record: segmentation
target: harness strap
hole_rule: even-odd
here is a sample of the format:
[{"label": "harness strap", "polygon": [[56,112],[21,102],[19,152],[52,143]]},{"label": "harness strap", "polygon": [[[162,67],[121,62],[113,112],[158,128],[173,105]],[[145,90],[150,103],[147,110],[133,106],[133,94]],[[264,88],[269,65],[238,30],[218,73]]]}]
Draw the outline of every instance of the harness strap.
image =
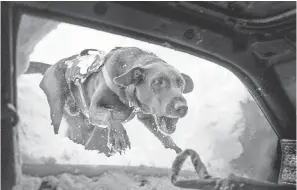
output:
[{"label": "harness strap", "polygon": [[111,90],[117,94],[118,90],[115,88],[114,83],[108,73],[106,69],[106,67],[104,64],[102,67],[102,71],[104,79],[107,85]]},{"label": "harness strap", "polygon": [[[86,49],[81,52],[79,56],[78,54],[72,61],[76,60],[86,56],[93,55],[89,53],[91,52],[89,51],[96,51],[94,59],[92,63],[84,63],[79,62],[77,66],[79,69],[79,76],[76,76],[73,81],[76,87],[77,85],[80,96],[80,100],[82,104],[83,108],[82,107],[81,111],[87,119],[89,123],[89,117],[90,119],[89,110],[86,102],[85,93],[82,87],[82,84],[88,76],[94,72],[98,71],[103,64],[103,60],[100,58],[104,57],[104,52],[94,49]],[[76,101],[77,101],[71,89],[71,81],[67,84],[69,85],[70,93],[75,102]],[[71,68],[72,64],[72,62],[67,64],[69,69]],[[99,61],[100,61],[100,65],[94,64]],[[71,75],[73,73],[70,73],[70,77]],[[79,60],[81,61],[83,62],[83,60]],[[75,71],[72,72],[76,72],[76,69]],[[83,74],[82,72],[83,69]]]},{"label": "harness strap", "polygon": [[89,121],[90,116],[89,115],[89,111],[88,107],[86,103],[86,100],[84,95],[84,91],[83,91],[81,83],[80,84],[79,80],[75,80],[75,85],[78,87],[80,96],[81,98],[81,100],[83,107],[82,111],[83,113],[87,118]]}]

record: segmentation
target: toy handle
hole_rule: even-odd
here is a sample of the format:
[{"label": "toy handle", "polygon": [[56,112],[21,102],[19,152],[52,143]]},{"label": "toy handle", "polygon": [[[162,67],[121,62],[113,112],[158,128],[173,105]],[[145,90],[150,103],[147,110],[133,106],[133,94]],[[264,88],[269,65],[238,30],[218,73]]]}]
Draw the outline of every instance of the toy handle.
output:
[{"label": "toy handle", "polygon": [[80,56],[89,55],[90,55],[89,52],[89,51],[93,51],[100,52],[96,49],[84,49],[86,50],[82,50],[80,54]]}]

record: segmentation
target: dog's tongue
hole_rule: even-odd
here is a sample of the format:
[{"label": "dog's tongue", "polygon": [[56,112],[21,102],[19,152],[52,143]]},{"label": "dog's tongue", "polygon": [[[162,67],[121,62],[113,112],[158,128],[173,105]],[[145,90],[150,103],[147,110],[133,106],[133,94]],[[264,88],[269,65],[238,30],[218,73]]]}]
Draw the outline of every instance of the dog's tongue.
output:
[{"label": "dog's tongue", "polygon": [[163,116],[159,117],[155,117],[155,122],[157,123],[158,127],[160,130],[168,135],[173,133],[174,132],[176,128],[176,124],[178,120],[177,118],[170,118]]}]

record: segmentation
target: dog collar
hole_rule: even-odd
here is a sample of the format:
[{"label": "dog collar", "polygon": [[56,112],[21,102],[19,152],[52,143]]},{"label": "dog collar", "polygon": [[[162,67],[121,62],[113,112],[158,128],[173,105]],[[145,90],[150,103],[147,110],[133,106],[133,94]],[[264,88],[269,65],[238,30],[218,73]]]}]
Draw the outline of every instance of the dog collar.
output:
[{"label": "dog collar", "polygon": [[105,65],[103,65],[102,70],[103,76],[105,81],[107,85],[110,89],[111,90],[118,95],[121,101],[130,107],[133,107],[135,112],[136,112],[140,111],[140,107],[135,96],[135,87],[134,85],[130,85],[127,87],[116,87],[113,82],[106,69]]},{"label": "dog collar", "polygon": [[128,103],[129,107],[133,107],[136,112],[140,111],[141,110],[141,106],[139,101],[138,100],[136,96],[136,92],[135,85],[132,84],[127,87],[126,86],[125,93],[125,98],[127,102],[128,100]]},{"label": "dog collar", "polygon": [[105,65],[103,65],[102,68],[103,77],[109,89],[110,88],[114,93],[119,94],[118,90],[119,91],[115,86],[111,78],[108,73]]}]

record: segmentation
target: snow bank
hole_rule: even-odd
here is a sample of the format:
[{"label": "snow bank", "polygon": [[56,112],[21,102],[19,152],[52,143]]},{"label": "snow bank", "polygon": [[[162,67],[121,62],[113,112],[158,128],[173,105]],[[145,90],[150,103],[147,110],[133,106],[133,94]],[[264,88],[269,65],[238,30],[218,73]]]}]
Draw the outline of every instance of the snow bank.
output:
[{"label": "snow bank", "polygon": [[[197,151],[208,168],[209,172],[216,176],[225,176],[231,172],[230,161],[238,157],[242,152],[242,147],[238,139],[244,130],[240,103],[252,98],[241,82],[229,71],[212,63],[187,54],[151,44],[86,28],[61,23],[58,28],[45,37],[36,47],[34,52],[30,57],[32,61],[38,61],[53,64],[60,59],[77,53],[86,48],[93,48],[102,50],[107,52],[116,46],[135,46],[145,50],[153,52],[166,61],[174,66],[180,71],[185,73],[192,77],[195,85],[194,91],[186,96],[189,106],[189,111],[187,116],[179,121],[176,131],[173,136],[174,141],[182,148],[191,148]],[[20,127],[20,144],[25,162],[36,163],[99,164],[124,165],[141,165],[161,167],[170,167],[176,155],[174,151],[165,149],[155,136],[150,133],[142,124],[135,119],[125,125],[133,148],[122,155],[118,155],[108,158],[103,155],[99,155],[94,151],[85,150],[82,146],[74,143],[61,135],[54,135],[53,129],[50,124],[49,109],[46,97],[38,86],[42,76],[37,74],[21,76],[18,80],[18,103],[21,120]],[[187,161],[184,168],[191,169],[191,164]],[[62,129],[68,128],[63,120]]]},{"label": "snow bank", "polygon": [[[117,190],[121,189],[130,190],[179,190],[180,188],[173,186],[167,177],[161,177],[148,176],[134,175],[118,172],[110,172],[102,174],[101,176],[91,178],[81,175],[78,176],[69,174],[62,174],[58,176],[47,176],[42,178],[27,176],[23,176],[21,183],[15,190],[37,190],[41,187],[48,189],[73,190],[110,190]],[[113,183],[116,181],[118,183]]]},{"label": "snow bank", "polygon": [[57,27],[59,23],[55,21],[27,15],[23,14],[21,18],[20,25],[18,30],[17,51],[17,64],[18,66],[16,72],[17,76],[19,76],[23,73],[28,69],[29,61],[29,55],[33,52],[34,48],[34,47],[44,36]]}]

